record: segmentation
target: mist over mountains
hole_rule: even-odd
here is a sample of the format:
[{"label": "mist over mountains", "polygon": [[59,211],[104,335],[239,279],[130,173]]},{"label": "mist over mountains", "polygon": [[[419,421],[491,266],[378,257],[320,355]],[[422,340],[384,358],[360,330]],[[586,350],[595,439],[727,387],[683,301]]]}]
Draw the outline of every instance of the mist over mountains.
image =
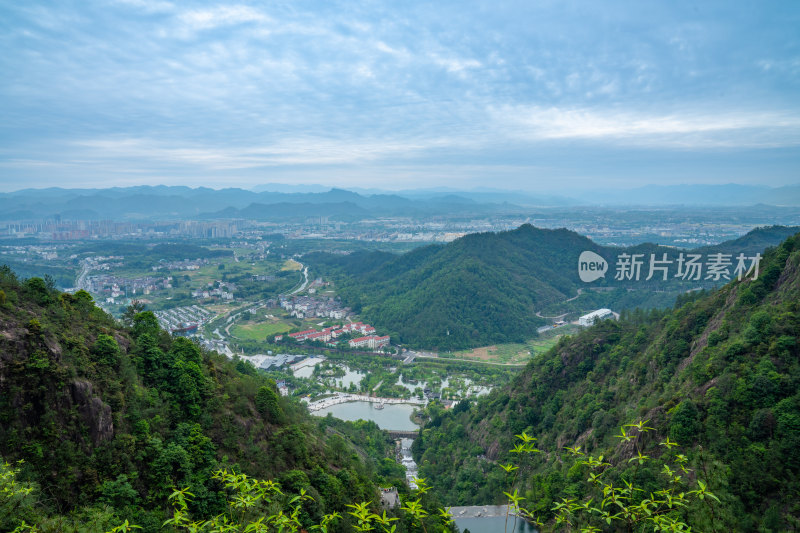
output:
[{"label": "mist over mountains", "polygon": [[320,216],[345,221],[378,216],[417,216],[457,214],[467,211],[472,215],[505,214],[523,213],[532,207],[609,206],[631,205],[644,206],[740,206],[761,204],[773,206],[800,206],[800,186],[771,187],[733,184],[723,185],[646,186],[628,190],[614,189],[571,191],[566,195],[534,194],[528,192],[485,188],[469,190],[441,188],[403,190],[394,192],[375,189],[348,190],[336,188],[323,191],[320,185],[291,185],[269,184],[249,190],[238,188],[213,189],[204,187],[160,186],[115,187],[106,189],[25,189],[0,195],[0,220],[31,220],[58,216],[64,219],[86,220],[105,219],[180,219],[193,218],[210,219],[243,218],[259,220],[281,220]]}]

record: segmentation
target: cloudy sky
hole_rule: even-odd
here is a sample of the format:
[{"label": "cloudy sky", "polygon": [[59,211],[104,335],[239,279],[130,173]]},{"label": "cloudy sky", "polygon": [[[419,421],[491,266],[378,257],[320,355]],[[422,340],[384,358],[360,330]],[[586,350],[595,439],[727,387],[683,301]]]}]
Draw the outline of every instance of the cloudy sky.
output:
[{"label": "cloudy sky", "polygon": [[0,190],[53,186],[84,187],[165,183],[219,187],[278,182],[386,188],[446,186],[464,188],[483,186],[557,192],[579,187],[629,187],[652,183],[757,183],[775,186],[800,183],[800,2],[692,1],[485,1],[389,2],[281,1],[240,3],[155,0],[60,0],[52,2],[3,2],[0,13]]}]

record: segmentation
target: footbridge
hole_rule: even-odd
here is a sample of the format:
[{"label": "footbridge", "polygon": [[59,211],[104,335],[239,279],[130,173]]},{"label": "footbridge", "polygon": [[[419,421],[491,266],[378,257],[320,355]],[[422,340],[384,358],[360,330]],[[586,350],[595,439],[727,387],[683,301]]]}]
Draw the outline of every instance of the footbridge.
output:
[{"label": "footbridge", "polygon": [[396,439],[403,438],[415,438],[419,436],[418,430],[387,430],[390,436]]}]

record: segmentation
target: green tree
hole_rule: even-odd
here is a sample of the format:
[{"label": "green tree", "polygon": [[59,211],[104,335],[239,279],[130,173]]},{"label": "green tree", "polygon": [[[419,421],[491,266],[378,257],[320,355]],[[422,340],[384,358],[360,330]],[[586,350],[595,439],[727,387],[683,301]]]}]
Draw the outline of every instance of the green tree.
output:
[{"label": "green tree", "polygon": [[184,337],[179,337],[173,341],[170,352],[176,360],[182,360],[186,362],[193,362],[199,365],[202,361],[202,357],[200,349],[194,342]]},{"label": "green tree", "polygon": [[42,306],[49,304],[52,300],[51,296],[46,283],[42,278],[35,277],[27,279],[24,285],[26,289],[36,303]]},{"label": "green tree", "polygon": [[149,334],[154,338],[158,337],[160,329],[157,319],[151,311],[144,311],[135,315],[133,319],[133,334],[136,339],[145,334]]},{"label": "green tree", "polygon": [[126,307],[122,315],[122,321],[125,326],[129,327],[133,327],[134,323],[134,319],[136,315],[144,311],[146,307],[145,304],[137,300],[133,300],[130,305]]},{"label": "green tree", "polygon": [[118,509],[122,509],[128,506],[135,506],[139,500],[139,496],[136,490],[133,488],[125,474],[119,474],[115,480],[108,480],[104,481],[99,490],[100,494],[99,501],[112,506]]},{"label": "green tree", "polygon": [[269,386],[261,386],[258,391],[255,400],[256,409],[264,418],[266,420],[272,423],[277,423],[282,419],[283,413],[279,403],[279,399],[277,394],[273,388]]},{"label": "green tree", "polygon": [[120,349],[118,344],[112,336],[104,334],[100,334],[91,349],[92,354],[97,358],[97,360],[108,366],[115,367],[118,365],[120,356]]},{"label": "green tree", "polygon": [[34,484],[21,481],[19,477],[22,461],[17,466],[4,462],[0,462],[0,531],[11,531],[29,521],[36,522],[38,513],[34,510],[37,503]]}]

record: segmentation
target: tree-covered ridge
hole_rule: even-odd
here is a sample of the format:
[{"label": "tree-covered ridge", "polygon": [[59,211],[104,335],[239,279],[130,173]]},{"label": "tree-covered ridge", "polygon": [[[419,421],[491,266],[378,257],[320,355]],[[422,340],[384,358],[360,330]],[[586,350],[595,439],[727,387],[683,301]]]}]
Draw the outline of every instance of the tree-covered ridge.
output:
[{"label": "tree-covered ridge", "polygon": [[535,335],[537,327],[545,322],[534,314],[542,305],[566,299],[575,286],[573,250],[599,249],[587,239],[567,230],[540,230],[527,225],[511,232],[470,234],[447,245],[431,245],[398,256],[382,253],[360,253],[336,259],[317,254],[308,261],[335,276],[341,298],[370,321],[386,328],[401,342],[420,347],[433,347],[443,350],[507,342],[518,342]]},{"label": "tree-covered ridge", "polygon": [[[615,263],[619,253],[641,254],[645,261],[653,254],[660,258],[665,253],[674,257],[676,250],[647,243],[628,248],[603,247],[572,231],[564,229],[542,229],[526,224],[512,231],[470,234],[445,245],[424,246],[399,256],[383,252],[359,252],[344,256],[318,253],[305,255],[306,262],[336,281],[340,297],[370,322],[388,330],[394,339],[413,347],[448,350],[508,342],[521,342],[536,335],[536,329],[546,322],[536,314],[557,315],[567,312],[586,312],[601,307],[613,307],[618,310],[640,306],[648,308],[670,306],[677,294],[692,288],[713,287],[722,283],[707,280],[685,281],[671,275],[665,282],[659,275],[647,282],[648,266],[644,263],[640,280],[615,280]],[[742,238],[704,249],[698,253],[754,254],[763,250],[765,242],[776,245],[787,236],[788,228],[773,227],[754,230]],[[578,256],[586,250],[600,254],[609,264],[605,277],[590,284],[581,282],[578,275]],[[566,301],[578,295],[578,288],[585,292],[572,302]],[[589,292],[595,288],[606,289],[601,292]]]},{"label": "tree-covered ridge", "polygon": [[[421,474],[432,480],[445,499],[454,504],[497,502],[504,478],[494,461],[507,462],[514,435],[524,432],[538,438],[539,447],[550,451],[536,456],[521,483],[528,507],[546,517],[562,497],[581,499],[585,492],[586,469],[565,459],[565,447],[574,447],[625,464],[635,456],[634,449],[619,440],[620,427],[633,420],[646,420],[655,430],[642,439],[643,453],[657,458],[663,453],[658,445],[668,437],[683,446],[694,479],[704,479],[721,501],[713,507],[696,504],[681,511],[699,531],[782,531],[797,528],[800,523],[800,477],[800,346],[800,234],[766,253],[758,280],[735,281],[711,293],[686,296],[670,312],[628,312],[621,322],[605,321],[577,335],[561,340],[557,346],[533,360],[512,384],[473,405],[446,412],[435,410],[415,446]],[[634,474],[635,459],[620,477],[635,476],[638,484],[658,489],[659,472],[644,467]]]},{"label": "tree-covered ridge", "polygon": [[[23,459],[19,479],[39,486],[42,499],[25,513],[0,514],[0,531],[53,514],[72,517],[77,523],[97,519],[96,531],[127,519],[151,531],[158,531],[169,514],[167,500],[175,487],[188,487],[193,496],[190,510],[197,519],[215,514],[226,507],[224,488],[211,474],[221,468],[279,482],[288,499],[303,489],[314,498],[302,506],[301,523],[316,523],[324,513],[345,512],[348,502],[377,501],[376,483],[398,479],[397,472],[376,456],[386,443],[374,438],[370,454],[354,454],[345,431],[320,431],[320,426],[297,401],[278,396],[274,382],[259,375],[251,365],[232,361],[215,353],[204,352],[187,339],[174,339],[160,329],[152,313],[129,314],[124,328],[93,304],[89,293],[61,294],[40,277],[19,282],[9,268],[0,268],[0,459],[13,464]],[[350,530],[347,516],[331,531]]]}]

